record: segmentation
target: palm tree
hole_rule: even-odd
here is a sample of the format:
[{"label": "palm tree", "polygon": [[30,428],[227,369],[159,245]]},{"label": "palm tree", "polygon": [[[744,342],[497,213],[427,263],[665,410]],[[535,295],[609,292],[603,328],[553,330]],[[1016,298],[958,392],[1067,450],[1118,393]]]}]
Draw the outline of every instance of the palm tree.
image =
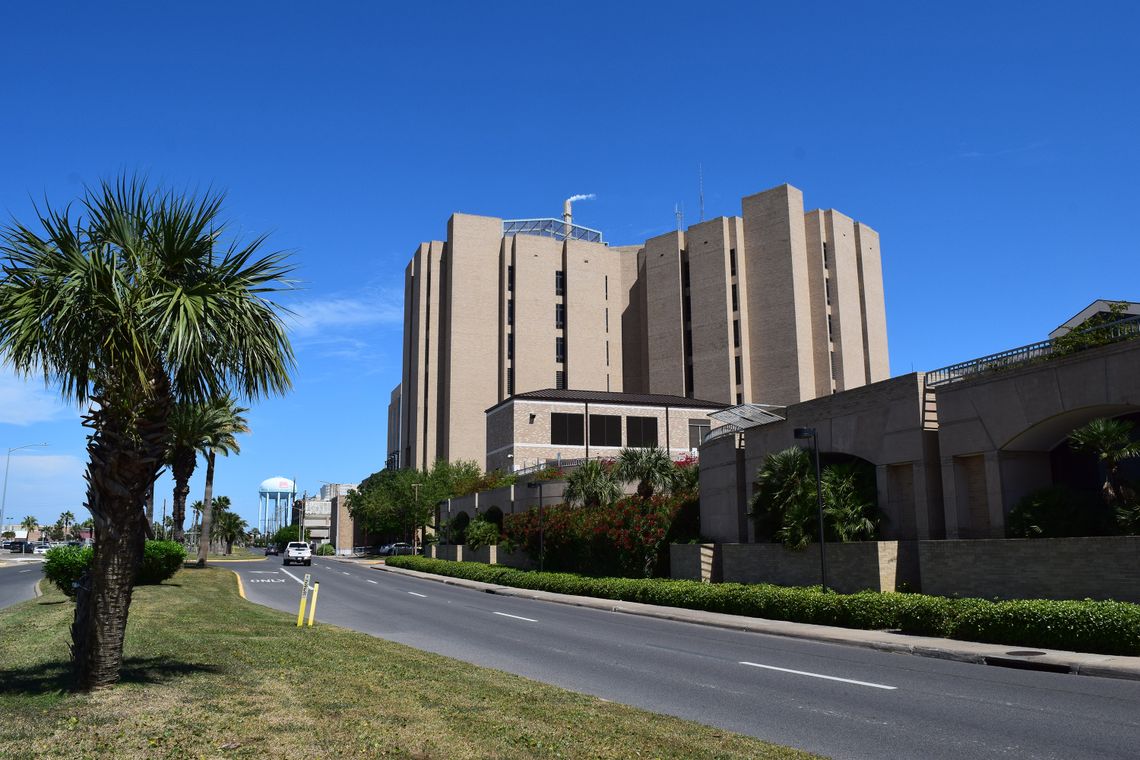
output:
[{"label": "palm tree", "polygon": [[231,555],[234,542],[244,537],[247,526],[247,522],[234,512],[225,511],[218,514],[212,528],[212,538],[226,544],[225,553]]},{"label": "palm tree", "polygon": [[803,549],[811,542],[817,521],[817,513],[815,473],[810,457],[805,449],[793,446],[787,449],[769,454],[765,457],[757,474],[757,485],[750,506],[750,511],[759,533],[780,541],[790,548]]},{"label": "palm tree", "polygon": [[638,481],[637,494],[644,498],[651,497],[654,493],[670,490],[674,482],[676,468],[667,453],[662,448],[625,448],[619,453],[614,473],[619,480],[626,482]]},{"label": "palm tree", "polygon": [[26,531],[25,536],[29,541],[31,538],[31,532],[35,530],[39,527],[38,519],[33,516],[26,516],[20,524],[22,528]]},{"label": "palm tree", "polygon": [[75,522],[75,515],[70,511],[66,511],[60,515],[59,520],[63,527],[63,534],[65,541],[69,534],[69,527]]},{"label": "palm tree", "polygon": [[248,399],[287,391],[293,352],[272,294],[286,287],[289,268],[283,253],[262,255],[263,236],[247,244],[220,245],[222,195],[211,192],[201,198],[151,190],[141,178],[123,178],[86,190],[75,217],[71,207],[37,209],[39,232],[15,220],[0,231],[0,358],[25,377],[38,376],[55,385],[66,400],[89,408],[82,422],[88,429],[87,507],[96,521],[96,540],[91,569],[78,589],[72,653],[78,687],[85,691],[117,682],[135,571],[140,564],[146,528],[145,500],[169,449],[171,412],[176,402],[203,403],[233,390]]},{"label": "palm tree", "polygon": [[[206,448],[208,443],[226,430],[231,421],[229,413],[232,402],[227,399],[212,399],[203,403],[184,401],[175,404],[170,416],[170,444],[167,457],[174,483],[172,507],[175,541],[182,541],[187,497],[189,493],[189,482],[196,468],[198,453]],[[207,519],[203,511],[203,522]]]},{"label": "palm tree", "polygon": [[1105,481],[1102,487],[1102,495],[1107,505],[1111,507],[1116,506],[1120,500],[1120,485],[1117,478],[1120,462],[1140,456],[1140,442],[1132,439],[1133,422],[1119,419],[1097,418],[1071,433],[1069,437],[1070,446],[1075,450],[1092,452],[1105,467]]},{"label": "palm tree", "polygon": [[593,459],[583,463],[567,476],[565,490],[563,496],[568,503],[586,506],[599,506],[611,504],[621,496],[622,490],[621,483],[614,477],[612,464]]},{"label": "palm tree", "polygon": [[[226,456],[230,453],[240,453],[240,447],[235,439],[236,434],[248,432],[247,420],[242,416],[248,409],[238,406],[231,397],[227,396],[213,402],[216,407],[216,418],[218,423],[198,448],[206,456],[207,466],[201,536],[211,536],[212,513],[219,507],[228,508],[230,500],[226,497],[219,497],[219,502],[225,498],[225,505],[215,505],[212,498],[215,462],[215,455],[219,452]],[[199,541],[197,566],[202,568],[206,565],[208,553],[208,542]]]},{"label": "palm tree", "polygon": [[824,503],[825,522],[829,531],[840,542],[871,540],[875,538],[882,516],[878,509],[874,481],[866,470],[871,465],[846,462],[829,465],[822,471],[821,484]]}]

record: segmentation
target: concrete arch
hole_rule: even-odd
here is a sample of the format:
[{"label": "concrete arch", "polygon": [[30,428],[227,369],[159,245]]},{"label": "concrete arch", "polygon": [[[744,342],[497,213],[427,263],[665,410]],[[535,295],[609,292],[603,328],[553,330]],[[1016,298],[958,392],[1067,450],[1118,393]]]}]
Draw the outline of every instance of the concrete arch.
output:
[{"label": "concrete arch", "polygon": [[1038,421],[998,448],[1003,451],[1051,451],[1063,443],[1074,430],[1097,418],[1114,418],[1136,413],[1140,413],[1140,406],[1129,404],[1102,404],[1071,409]]}]

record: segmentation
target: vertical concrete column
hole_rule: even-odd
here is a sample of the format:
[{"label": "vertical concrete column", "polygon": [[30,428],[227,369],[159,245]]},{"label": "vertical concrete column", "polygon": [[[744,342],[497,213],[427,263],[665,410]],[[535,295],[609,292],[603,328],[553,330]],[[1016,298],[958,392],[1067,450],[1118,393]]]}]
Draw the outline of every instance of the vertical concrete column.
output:
[{"label": "vertical concrete column", "polygon": [[1002,477],[1000,461],[1000,451],[986,451],[984,456],[986,483],[986,493],[990,527],[990,536],[996,538],[1004,537],[1005,520],[1003,508],[1002,483]]},{"label": "vertical concrete column", "polygon": [[876,480],[877,500],[879,508],[885,512],[887,507],[890,503],[889,478],[888,465],[875,465]]},{"label": "vertical concrete column", "polygon": [[959,506],[957,490],[956,465],[952,456],[941,457],[945,523],[947,539],[960,539],[959,528]]},{"label": "vertical concrete column", "polygon": [[913,491],[913,503],[916,532],[915,538],[922,540],[927,540],[931,538],[929,519],[929,505],[927,495],[927,482],[925,464],[922,460],[912,463]]}]

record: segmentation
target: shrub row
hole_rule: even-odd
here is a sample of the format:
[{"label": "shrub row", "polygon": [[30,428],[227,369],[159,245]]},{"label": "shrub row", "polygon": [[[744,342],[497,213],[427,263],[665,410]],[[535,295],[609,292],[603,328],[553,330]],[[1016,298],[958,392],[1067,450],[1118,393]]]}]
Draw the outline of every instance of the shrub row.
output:
[{"label": "shrub row", "polygon": [[[45,556],[43,572],[46,578],[68,596],[75,596],[75,585],[90,566],[93,558],[92,547],[61,546],[50,549]],[[135,585],[156,585],[170,578],[182,567],[187,554],[181,544],[171,541],[146,541],[142,560],[135,581]]]},{"label": "shrub row", "polygon": [[478,563],[464,563],[409,556],[388,558],[390,566],[514,587],[772,619],[870,630],[895,629],[905,633],[1025,647],[1037,647],[1116,655],[1140,655],[1140,605],[1120,602],[1028,600],[1000,601],[949,598],[917,594],[866,592],[851,594],[824,593],[817,589],[754,584],[723,583],[713,584],[684,580],[585,577],[566,573],[541,573]]}]

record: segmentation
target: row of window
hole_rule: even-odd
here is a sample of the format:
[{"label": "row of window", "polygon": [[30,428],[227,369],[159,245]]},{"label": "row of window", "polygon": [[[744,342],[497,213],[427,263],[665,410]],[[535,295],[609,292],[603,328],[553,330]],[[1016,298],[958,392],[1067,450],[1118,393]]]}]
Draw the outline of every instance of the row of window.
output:
[{"label": "row of window", "polygon": [[[555,413],[550,416],[551,445],[583,446],[585,441],[585,414]],[[622,447],[622,415],[589,414],[589,444],[593,446]],[[626,416],[625,421],[625,446],[637,448],[653,448],[659,445],[658,431],[659,417]],[[706,420],[692,420],[689,424],[689,449],[698,448],[710,429],[710,423]]]},{"label": "row of window", "polygon": [[[582,446],[585,442],[585,414],[551,413],[551,444],[556,445]],[[595,446],[622,447],[622,415],[589,414],[589,445]],[[625,418],[625,446],[651,448],[658,446],[658,418],[630,416]]]}]

